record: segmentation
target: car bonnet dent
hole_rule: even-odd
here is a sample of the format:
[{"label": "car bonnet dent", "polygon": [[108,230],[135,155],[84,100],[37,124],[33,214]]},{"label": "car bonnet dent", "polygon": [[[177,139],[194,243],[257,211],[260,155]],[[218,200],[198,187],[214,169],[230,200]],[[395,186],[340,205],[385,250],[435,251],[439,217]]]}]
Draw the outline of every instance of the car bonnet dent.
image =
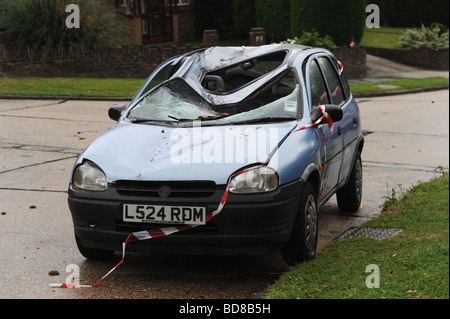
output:
[{"label": "car bonnet dent", "polygon": [[[106,175],[109,184],[119,180],[158,180],[162,181],[183,180],[212,180],[219,185],[224,185],[232,173],[248,165],[266,161],[281,139],[289,133],[295,125],[295,122],[273,123],[262,126],[257,125],[241,126],[228,126],[177,128],[148,125],[137,125],[125,122],[121,122],[93,142],[78,159],[76,165],[86,160],[92,161],[100,167]],[[278,165],[278,159],[276,155],[271,161],[269,165],[276,169]]]}]

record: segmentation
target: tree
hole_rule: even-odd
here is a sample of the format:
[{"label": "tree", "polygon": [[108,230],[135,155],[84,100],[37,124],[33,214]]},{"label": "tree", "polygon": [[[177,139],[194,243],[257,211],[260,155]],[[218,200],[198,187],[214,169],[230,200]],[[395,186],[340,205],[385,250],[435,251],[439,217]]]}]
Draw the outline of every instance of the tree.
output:
[{"label": "tree", "polygon": [[419,27],[423,24],[427,26],[433,23],[439,23],[444,24],[448,29],[449,25],[449,4],[448,0],[429,0],[425,1],[421,0],[367,0],[367,4],[373,3],[379,6],[381,13],[381,20],[383,25],[395,27]]},{"label": "tree", "polygon": [[243,38],[248,37],[249,31],[252,27],[256,27],[255,21],[255,5],[254,0],[233,0],[233,15],[235,35],[239,38]]},{"label": "tree", "polygon": [[264,28],[269,39],[274,42],[278,42],[284,40],[290,36],[290,19],[289,0],[255,0],[256,27],[264,27]]},{"label": "tree", "polygon": [[332,1],[322,0],[290,0],[291,14],[291,31],[293,36],[299,36],[304,32],[309,32],[315,30],[322,36],[330,35],[336,45],[347,45],[352,41],[359,43],[363,35],[366,14],[365,12],[366,4],[365,0],[336,0]]},{"label": "tree", "polygon": [[[0,23],[7,31],[8,42],[11,47],[17,50],[27,49],[31,57],[40,49],[43,55],[56,54],[63,56],[72,54],[75,48],[82,54],[89,52],[95,48],[118,47],[127,43],[125,36],[127,30],[119,21],[124,18],[105,9],[99,0],[2,0],[0,4],[0,11],[6,12]],[[66,7],[71,4],[76,4],[80,10],[80,28],[67,28],[66,23],[67,14]]]},{"label": "tree", "polygon": [[213,1],[209,0],[194,0],[195,19],[195,25],[197,36],[201,36],[204,30],[213,29],[217,30],[221,39],[226,38],[232,38],[234,30],[233,21],[233,0],[217,0]]}]

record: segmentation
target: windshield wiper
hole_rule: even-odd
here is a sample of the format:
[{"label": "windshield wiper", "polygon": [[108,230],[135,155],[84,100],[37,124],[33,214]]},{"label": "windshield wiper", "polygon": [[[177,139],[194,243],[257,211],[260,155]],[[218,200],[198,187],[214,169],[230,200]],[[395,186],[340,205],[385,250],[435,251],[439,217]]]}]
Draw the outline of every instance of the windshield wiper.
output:
[{"label": "windshield wiper", "polygon": [[177,121],[178,122],[183,122],[194,121],[195,119],[179,118],[169,115],[168,116],[168,117]]},{"label": "windshield wiper", "polygon": [[230,124],[242,124],[261,123],[274,122],[295,121],[296,119],[297,118],[289,117],[267,117],[263,118],[260,118],[250,119],[232,123]]},{"label": "windshield wiper", "polygon": [[129,117],[131,123],[137,124],[140,123],[147,123],[158,122],[162,122],[166,123],[171,121],[159,120],[154,119],[138,118],[134,118],[130,119]]},{"label": "windshield wiper", "polygon": [[199,117],[195,119],[179,118],[173,117],[175,116],[168,115],[168,117],[175,120],[179,122],[200,121],[217,120],[228,116],[230,115],[226,113],[222,113],[221,115],[204,117],[200,116]]}]

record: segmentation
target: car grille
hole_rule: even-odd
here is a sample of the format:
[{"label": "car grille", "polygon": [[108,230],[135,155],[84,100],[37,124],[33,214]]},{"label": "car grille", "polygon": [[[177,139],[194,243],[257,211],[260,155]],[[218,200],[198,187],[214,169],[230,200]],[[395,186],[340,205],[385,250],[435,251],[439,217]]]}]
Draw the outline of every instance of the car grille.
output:
[{"label": "car grille", "polygon": [[217,191],[217,187],[214,181],[116,181],[116,187],[117,191],[120,195],[129,196],[155,197],[166,198],[204,198],[212,196]]}]

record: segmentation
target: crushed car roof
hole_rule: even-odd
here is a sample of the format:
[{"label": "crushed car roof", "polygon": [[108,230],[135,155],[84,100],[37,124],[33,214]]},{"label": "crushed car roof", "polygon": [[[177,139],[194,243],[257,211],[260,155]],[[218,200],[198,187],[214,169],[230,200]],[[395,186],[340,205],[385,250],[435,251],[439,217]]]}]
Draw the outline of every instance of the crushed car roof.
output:
[{"label": "crushed car roof", "polygon": [[[290,67],[296,57],[302,52],[312,48],[307,46],[286,44],[274,44],[255,47],[213,47],[192,52],[185,55],[176,60],[174,63],[178,63],[181,59],[185,59],[179,70],[175,73],[174,77],[181,77],[200,95],[206,100],[213,104],[224,104],[235,103],[242,100],[245,97]],[[238,70],[231,70],[234,67],[240,66],[249,75],[252,67],[251,62],[258,60],[268,61],[272,60],[279,63],[273,68],[269,68],[268,72],[258,70],[259,76],[253,71],[253,77],[248,76],[247,82],[243,81],[245,85],[231,91],[219,91],[211,90],[204,82],[206,75],[218,75],[222,71],[229,69],[233,72],[236,77]],[[240,76],[244,77],[243,71]]]}]

